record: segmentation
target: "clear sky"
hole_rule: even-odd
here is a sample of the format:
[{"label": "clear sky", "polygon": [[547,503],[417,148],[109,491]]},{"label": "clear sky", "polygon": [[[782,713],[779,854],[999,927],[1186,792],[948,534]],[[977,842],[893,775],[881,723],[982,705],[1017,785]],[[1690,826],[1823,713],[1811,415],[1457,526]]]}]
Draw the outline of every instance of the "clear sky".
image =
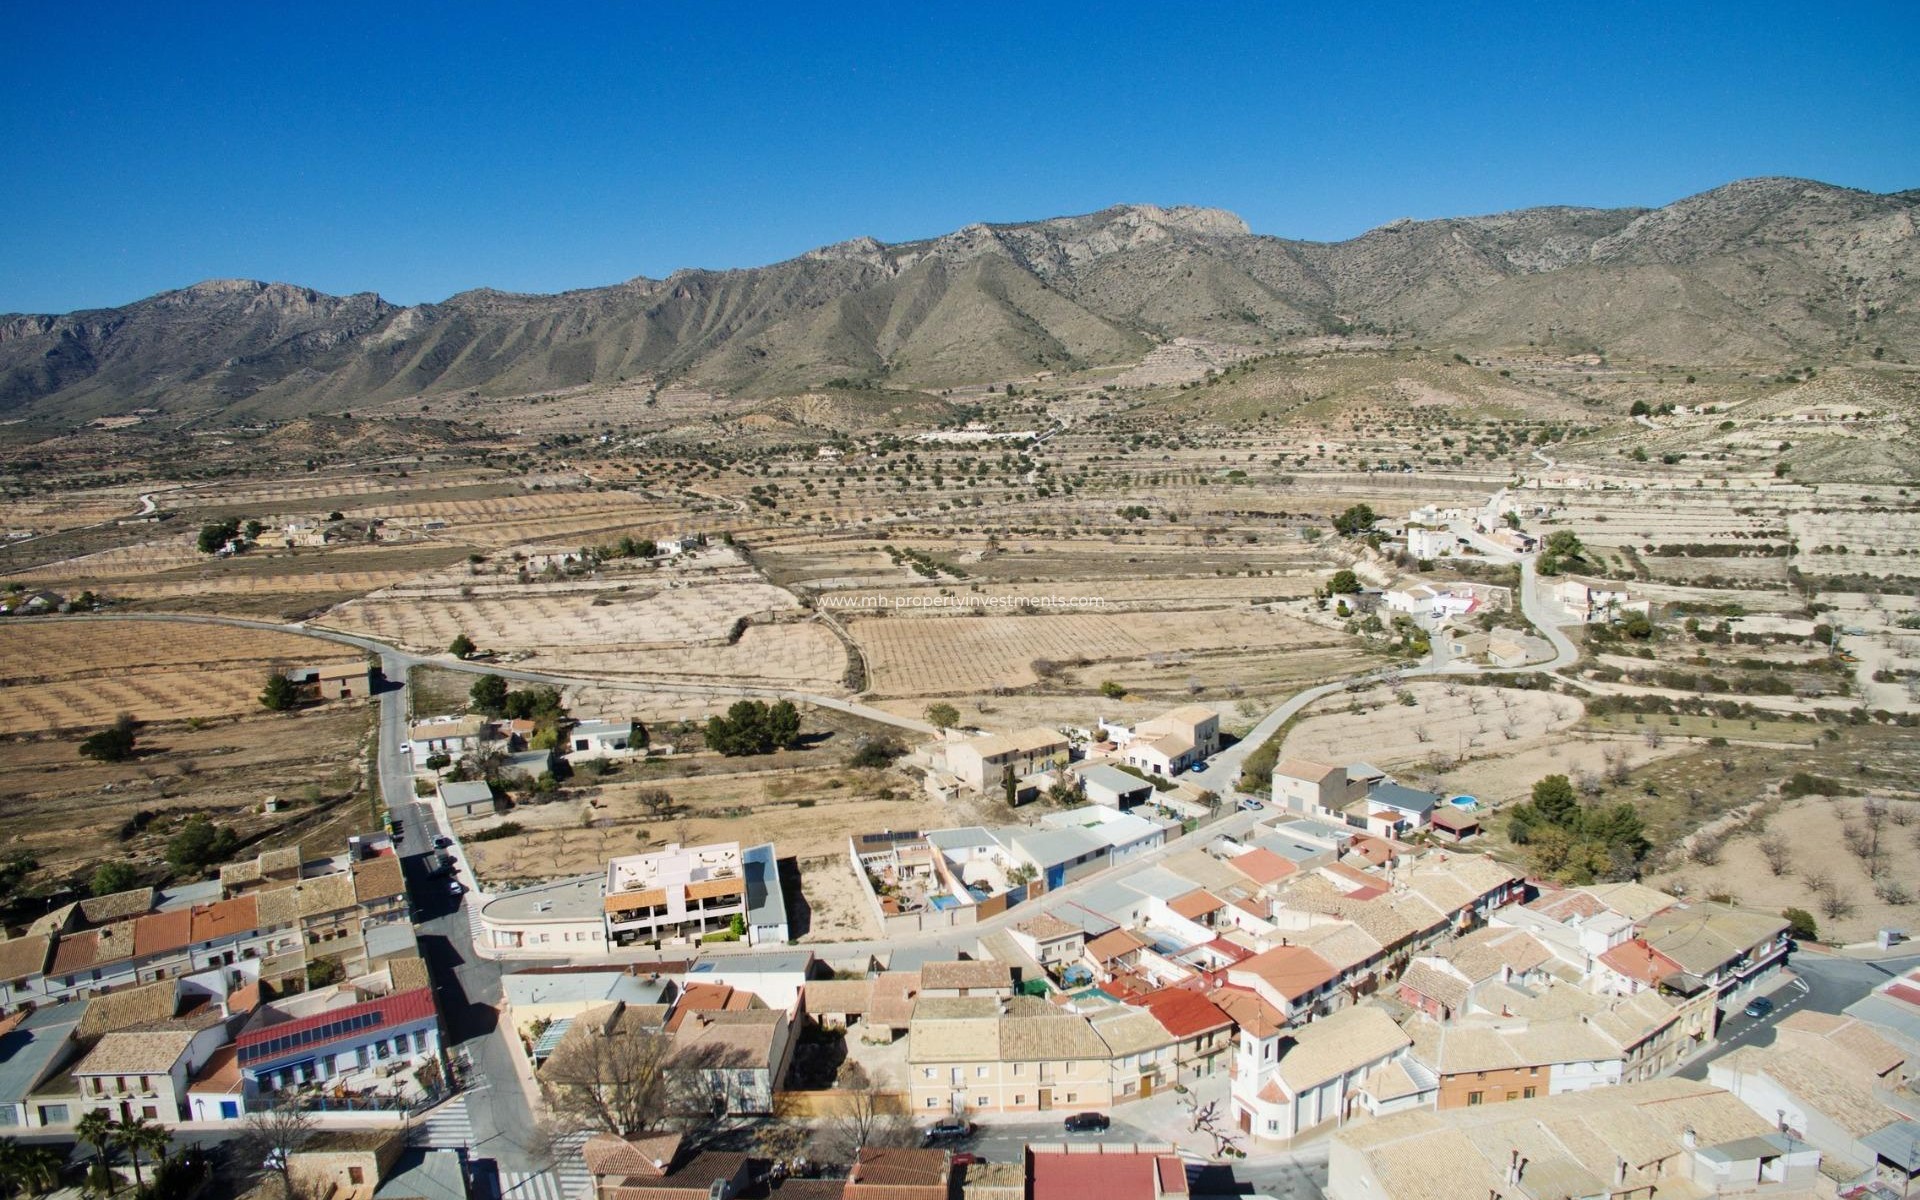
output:
[{"label": "clear sky", "polygon": [[859,234],[906,241],[979,221],[1022,220],[1136,202],[1225,206],[1265,234],[1337,240],[1398,217],[1461,215],[1541,204],[1655,205],[1744,176],[1788,173],[1881,192],[1920,186],[1920,3],[1539,4],[1011,4],[757,5],[558,2],[515,5],[10,4],[0,73],[0,313],[113,305],[210,277],[256,277],[418,303],[477,286],[547,292],[696,267],[754,266]]}]

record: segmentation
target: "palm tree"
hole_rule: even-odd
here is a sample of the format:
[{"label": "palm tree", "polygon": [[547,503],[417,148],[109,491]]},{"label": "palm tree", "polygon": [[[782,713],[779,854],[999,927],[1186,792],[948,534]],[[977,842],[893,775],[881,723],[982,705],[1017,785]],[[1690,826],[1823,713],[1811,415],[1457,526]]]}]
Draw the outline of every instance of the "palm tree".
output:
[{"label": "palm tree", "polygon": [[83,1116],[75,1127],[75,1135],[82,1142],[92,1146],[95,1151],[96,1163],[111,1195],[115,1189],[115,1183],[107,1161],[107,1151],[114,1138],[115,1124],[104,1109],[96,1109]]},{"label": "palm tree", "polygon": [[172,1148],[172,1137],[170,1129],[162,1124],[145,1122],[143,1117],[137,1149],[148,1153],[150,1162],[158,1164],[166,1161]]},{"label": "palm tree", "polygon": [[59,1186],[65,1161],[64,1156],[50,1147],[37,1146],[26,1148],[20,1152],[16,1180],[30,1195],[39,1196],[51,1191]]},{"label": "palm tree", "polygon": [[134,1170],[137,1188],[145,1187],[140,1156],[143,1151],[153,1150],[156,1161],[170,1143],[170,1136],[167,1130],[143,1116],[123,1121],[113,1126],[110,1137],[114,1146],[128,1151]]},{"label": "palm tree", "polygon": [[0,1195],[12,1196],[21,1187],[25,1150],[14,1138],[0,1138]]}]

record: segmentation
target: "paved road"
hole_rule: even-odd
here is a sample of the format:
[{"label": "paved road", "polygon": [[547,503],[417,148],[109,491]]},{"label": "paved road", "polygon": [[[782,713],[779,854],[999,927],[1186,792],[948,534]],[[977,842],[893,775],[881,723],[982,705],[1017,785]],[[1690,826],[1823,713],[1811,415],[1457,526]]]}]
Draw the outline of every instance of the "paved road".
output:
[{"label": "paved road", "polygon": [[1920,965],[1920,954],[1872,961],[1804,950],[1794,954],[1791,967],[1803,985],[1787,984],[1771,993],[1776,1009],[1765,1017],[1751,1018],[1738,1011],[1722,1021],[1716,1045],[1677,1073],[1688,1079],[1706,1080],[1711,1062],[1745,1045],[1768,1046],[1774,1041],[1774,1027],[1787,1015],[1802,1008],[1830,1014],[1840,1013],[1891,977]]}]

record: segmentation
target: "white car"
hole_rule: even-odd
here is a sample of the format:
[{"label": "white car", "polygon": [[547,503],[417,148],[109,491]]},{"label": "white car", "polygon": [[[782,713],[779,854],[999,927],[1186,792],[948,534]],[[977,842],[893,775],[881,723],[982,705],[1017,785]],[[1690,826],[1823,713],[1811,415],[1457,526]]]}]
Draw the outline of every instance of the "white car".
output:
[{"label": "white car", "polygon": [[449,881],[448,890],[451,895],[458,896],[463,894],[466,890],[463,884],[457,880]]}]

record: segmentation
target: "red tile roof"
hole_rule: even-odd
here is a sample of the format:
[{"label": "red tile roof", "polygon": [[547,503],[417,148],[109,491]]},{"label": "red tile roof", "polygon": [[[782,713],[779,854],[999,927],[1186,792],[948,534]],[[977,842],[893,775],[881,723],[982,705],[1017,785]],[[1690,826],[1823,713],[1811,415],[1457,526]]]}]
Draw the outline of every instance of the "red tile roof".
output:
[{"label": "red tile roof", "polygon": [[1275,883],[1296,873],[1298,868],[1293,862],[1269,850],[1256,848],[1245,853],[1225,860],[1226,864],[1259,884]]},{"label": "red tile roof", "polygon": [[696,983],[687,986],[675,1002],[673,1011],[665,1027],[668,1032],[676,1032],[692,1011],[742,1011],[751,1007],[754,999],[753,993],[738,990],[726,984]]},{"label": "red tile roof", "polygon": [[1231,972],[1255,975],[1272,987],[1277,994],[1289,1001],[1308,994],[1337,978],[1339,973],[1326,959],[1308,948],[1296,946],[1277,946],[1230,967]]},{"label": "red tile roof", "polygon": [[1165,988],[1145,994],[1133,1003],[1147,1010],[1174,1038],[1184,1039],[1231,1025],[1231,1019],[1221,1008],[1199,992],[1183,988]]},{"label": "red tile roof", "polygon": [[1182,1196],[1188,1194],[1184,1168],[1178,1157],[1133,1151],[1119,1151],[1103,1147],[1099,1153],[1029,1152],[1030,1197],[1034,1200],[1083,1200],[1087,1197],[1097,1197],[1101,1200],[1154,1200],[1166,1196]]},{"label": "red tile roof", "polygon": [[309,1050],[329,1042],[349,1039],[358,1040],[373,1036],[384,1029],[433,1017],[436,1012],[431,988],[419,988],[357,1004],[324,1010],[306,1017],[255,1026],[243,1031],[235,1040],[236,1049],[243,1052],[250,1047],[365,1015],[375,1016],[375,1021],[360,1028],[306,1044],[300,1049]]},{"label": "red tile roof", "polygon": [[134,953],[137,957],[186,948],[191,942],[192,914],[187,908],[148,914],[136,919],[134,923]]},{"label": "red tile roof", "polygon": [[1634,938],[1609,949],[1599,956],[1600,961],[1622,975],[1650,985],[1657,984],[1663,979],[1682,971],[1680,963],[1655,949],[1642,938]]},{"label": "red tile roof", "polygon": [[1211,1001],[1231,1017],[1237,1027],[1257,1037],[1268,1037],[1286,1027],[1287,1021],[1284,1015],[1267,1001],[1251,991],[1228,984],[1210,993]]},{"label": "red tile roof", "polygon": [[251,931],[259,927],[257,893],[250,893],[242,896],[192,908],[192,939],[195,943],[208,942]]},{"label": "red tile roof", "polygon": [[1197,889],[1169,901],[1169,907],[1175,914],[1190,920],[1196,920],[1205,915],[1225,907],[1225,903],[1204,889]]}]

